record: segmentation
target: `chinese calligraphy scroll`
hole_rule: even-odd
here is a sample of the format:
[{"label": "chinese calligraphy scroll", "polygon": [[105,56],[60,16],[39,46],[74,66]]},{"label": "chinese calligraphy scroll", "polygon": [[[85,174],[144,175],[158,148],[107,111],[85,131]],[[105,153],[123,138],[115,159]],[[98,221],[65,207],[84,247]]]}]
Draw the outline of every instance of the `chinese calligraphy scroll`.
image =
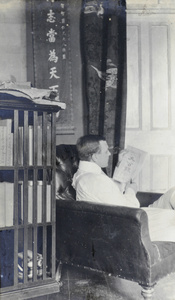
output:
[{"label": "chinese calligraphy scroll", "polygon": [[33,63],[34,67],[33,71],[34,75],[33,83],[36,88],[49,89],[56,92],[59,97],[59,100],[66,103],[66,110],[61,113],[59,117],[59,129],[56,131],[62,134],[74,132],[73,119],[73,109],[71,73],[71,64],[70,33],[70,24],[67,0],[50,1],[46,0],[36,0],[38,1],[31,0],[31,13],[33,53]]}]

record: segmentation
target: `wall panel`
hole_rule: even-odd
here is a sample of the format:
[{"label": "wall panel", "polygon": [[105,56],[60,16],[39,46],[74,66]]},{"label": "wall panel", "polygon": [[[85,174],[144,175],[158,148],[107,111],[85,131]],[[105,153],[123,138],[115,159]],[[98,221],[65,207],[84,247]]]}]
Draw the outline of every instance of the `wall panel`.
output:
[{"label": "wall panel", "polygon": [[127,50],[128,56],[127,65],[128,63],[127,70],[128,74],[127,81],[127,88],[128,86],[127,95],[128,93],[127,100],[127,119],[126,126],[129,130],[129,128],[134,129],[139,129],[140,125],[140,110],[141,102],[140,81],[140,63],[139,65],[140,57],[140,50],[139,45],[140,37],[140,30],[139,26],[135,25],[129,25],[127,30],[128,34]]},{"label": "wall panel", "polygon": [[165,155],[151,155],[150,164],[150,171],[151,185],[151,189],[152,191],[156,191],[158,190],[163,192],[168,189],[169,185],[170,175],[170,157]]},{"label": "wall panel", "polygon": [[[149,1],[144,5],[145,1],[141,1],[127,0],[127,24],[128,28],[127,43],[127,72],[128,76],[127,115],[127,125],[125,139],[125,146],[131,145],[147,152],[148,154],[142,169],[137,179],[138,189],[144,191],[164,192],[175,184],[175,117],[175,83],[174,85],[175,72],[175,1],[163,0]],[[135,104],[138,103],[138,108]],[[135,111],[135,118],[133,115]]]},{"label": "wall panel", "polygon": [[168,66],[169,68],[168,61],[168,29],[166,25],[159,25],[155,26],[151,26],[150,32],[151,44],[151,53],[150,57],[151,61],[151,77],[150,75],[152,91],[151,96],[152,112],[151,110],[152,116],[152,129],[167,129],[169,126],[169,89]]}]

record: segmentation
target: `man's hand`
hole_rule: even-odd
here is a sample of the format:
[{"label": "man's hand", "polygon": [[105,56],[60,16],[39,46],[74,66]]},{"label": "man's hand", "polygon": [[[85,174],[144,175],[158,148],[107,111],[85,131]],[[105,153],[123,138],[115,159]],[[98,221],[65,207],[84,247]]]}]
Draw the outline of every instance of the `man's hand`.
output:
[{"label": "man's hand", "polygon": [[136,195],[137,191],[137,184],[134,182],[129,182],[126,184],[125,193],[130,193],[128,192],[132,189]]},{"label": "man's hand", "polygon": [[115,180],[112,180],[116,183],[114,184],[118,184],[116,185],[118,186],[121,193],[123,193],[125,190],[125,183],[122,183]]}]

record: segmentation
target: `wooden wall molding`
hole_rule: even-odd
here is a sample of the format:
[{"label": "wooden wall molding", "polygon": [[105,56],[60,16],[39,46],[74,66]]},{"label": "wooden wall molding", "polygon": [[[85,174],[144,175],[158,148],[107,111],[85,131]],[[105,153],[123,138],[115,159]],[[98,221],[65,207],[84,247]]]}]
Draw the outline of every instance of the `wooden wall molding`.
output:
[{"label": "wooden wall molding", "polygon": [[173,0],[126,0],[127,13],[135,13],[144,15],[157,14],[174,14],[175,12],[175,1]]}]

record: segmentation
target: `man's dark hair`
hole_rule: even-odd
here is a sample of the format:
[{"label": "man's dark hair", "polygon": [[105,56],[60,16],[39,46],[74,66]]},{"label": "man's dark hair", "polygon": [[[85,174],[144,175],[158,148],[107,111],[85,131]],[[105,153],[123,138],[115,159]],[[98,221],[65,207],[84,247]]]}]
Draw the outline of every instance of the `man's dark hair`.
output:
[{"label": "man's dark hair", "polygon": [[77,142],[77,147],[79,158],[80,160],[89,161],[90,161],[93,154],[98,152],[101,150],[100,147],[100,141],[105,141],[105,139],[103,136],[97,135],[86,135],[81,137],[80,137]]}]

